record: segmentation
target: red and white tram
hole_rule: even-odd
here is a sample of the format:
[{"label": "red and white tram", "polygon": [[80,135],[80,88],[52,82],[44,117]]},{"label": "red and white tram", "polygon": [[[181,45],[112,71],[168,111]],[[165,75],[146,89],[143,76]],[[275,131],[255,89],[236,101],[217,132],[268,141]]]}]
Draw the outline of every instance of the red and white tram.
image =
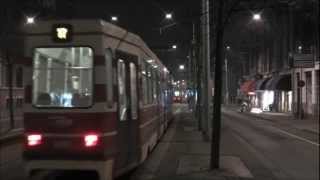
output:
[{"label": "red and white tram", "polygon": [[96,172],[102,180],[109,180],[135,167],[145,160],[150,150],[152,150],[167,127],[172,116],[171,102],[172,98],[172,79],[167,70],[156,56],[138,36],[112,24],[99,20],[69,20],[67,21],[48,21],[38,22],[30,27],[26,27],[25,46],[25,104],[24,108],[25,144],[24,157],[26,161],[26,171],[29,175],[38,170],[55,170],[59,171],[78,170],[91,170]]}]

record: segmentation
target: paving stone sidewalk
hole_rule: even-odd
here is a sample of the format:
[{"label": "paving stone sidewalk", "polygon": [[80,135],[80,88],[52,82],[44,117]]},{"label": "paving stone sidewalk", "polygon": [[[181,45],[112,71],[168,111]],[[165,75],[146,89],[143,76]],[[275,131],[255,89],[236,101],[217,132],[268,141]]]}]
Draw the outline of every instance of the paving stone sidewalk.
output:
[{"label": "paving stone sidewalk", "polygon": [[177,115],[167,132],[158,144],[148,159],[138,169],[133,175],[131,179],[134,180],[198,180],[223,180],[246,179],[253,179],[252,175],[240,158],[233,156],[222,156],[220,160],[220,170],[209,170],[210,154],[210,143],[203,140],[202,133],[197,130],[197,123],[190,112],[186,113],[181,113]]}]

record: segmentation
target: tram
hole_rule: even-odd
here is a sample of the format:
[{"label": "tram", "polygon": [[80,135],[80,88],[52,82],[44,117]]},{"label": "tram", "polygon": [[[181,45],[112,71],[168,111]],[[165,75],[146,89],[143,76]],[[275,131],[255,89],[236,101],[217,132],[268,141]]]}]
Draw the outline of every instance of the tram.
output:
[{"label": "tram", "polygon": [[23,155],[26,163],[26,172],[29,177],[37,171],[71,171],[75,170],[94,171],[101,180],[110,180],[134,168],[145,160],[165,131],[173,116],[172,111],[172,99],[173,95],[172,84],[173,80],[168,70],[140,37],[124,29],[102,20],[54,20],[50,21],[41,21],[29,27],[25,27],[25,56],[24,60],[25,94],[24,110],[25,142]]}]

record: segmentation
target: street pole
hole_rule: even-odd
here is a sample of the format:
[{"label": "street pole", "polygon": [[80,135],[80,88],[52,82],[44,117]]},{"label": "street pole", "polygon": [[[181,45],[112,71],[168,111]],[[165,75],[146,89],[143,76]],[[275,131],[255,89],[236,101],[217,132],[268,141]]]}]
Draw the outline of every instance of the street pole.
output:
[{"label": "street pole", "polygon": [[194,115],[196,111],[195,110],[196,104],[195,106],[196,100],[196,96],[195,92],[196,88],[196,58],[195,54],[196,50],[195,48],[196,48],[195,29],[195,25],[193,21],[192,26],[192,38],[191,47],[192,47],[190,56],[191,62],[191,76],[190,78],[192,82],[192,88],[191,86],[193,96],[192,97],[192,108]]},{"label": "street pole", "polygon": [[202,21],[202,25],[203,31],[202,35],[203,45],[203,66],[204,66],[203,70],[204,74],[203,91],[203,129],[202,129],[206,136],[207,134],[208,136],[209,125],[208,127],[209,121],[209,98],[211,98],[209,92],[210,68],[210,30],[209,23],[210,25],[209,18],[209,0],[202,0],[202,17],[203,15]]},{"label": "street pole", "polygon": [[[197,78],[197,98],[196,111],[198,122],[198,130],[201,131],[202,131],[202,119],[203,117],[201,111],[202,113],[201,107],[202,99],[203,93],[202,95],[202,90],[201,86],[202,80],[201,76],[202,74],[202,53],[198,53],[196,64],[197,64],[196,74]],[[200,48],[199,49],[200,51]]]},{"label": "street pole", "polygon": [[220,156],[219,158],[220,150],[220,142],[221,120],[221,99],[222,77],[222,61],[223,39],[224,32],[223,22],[223,18],[224,0],[216,0],[217,2],[217,19],[216,17],[217,22],[216,26],[217,34],[216,32],[215,64],[215,78],[214,85],[215,83],[213,104],[214,104],[213,108],[212,129],[212,134],[211,151],[210,168],[213,169],[218,169],[219,167]]}]

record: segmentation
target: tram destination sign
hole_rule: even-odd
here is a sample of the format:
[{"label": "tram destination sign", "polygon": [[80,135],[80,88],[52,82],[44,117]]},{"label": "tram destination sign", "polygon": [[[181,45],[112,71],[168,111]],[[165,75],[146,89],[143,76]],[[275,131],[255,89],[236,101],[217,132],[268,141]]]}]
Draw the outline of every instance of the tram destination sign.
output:
[{"label": "tram destination sign", "polygon": [[60,43],[64,43],[72,41],[73,29],[71,24],[54,24],[52,28],[52,37],[54,42]]},{"label": "tram destination sign", "polygon": [[309,68],[314,67],[314,59],[313,61],[314,57],[313,54],[294,54],[293,57],[293,66],[297,68]]}]

